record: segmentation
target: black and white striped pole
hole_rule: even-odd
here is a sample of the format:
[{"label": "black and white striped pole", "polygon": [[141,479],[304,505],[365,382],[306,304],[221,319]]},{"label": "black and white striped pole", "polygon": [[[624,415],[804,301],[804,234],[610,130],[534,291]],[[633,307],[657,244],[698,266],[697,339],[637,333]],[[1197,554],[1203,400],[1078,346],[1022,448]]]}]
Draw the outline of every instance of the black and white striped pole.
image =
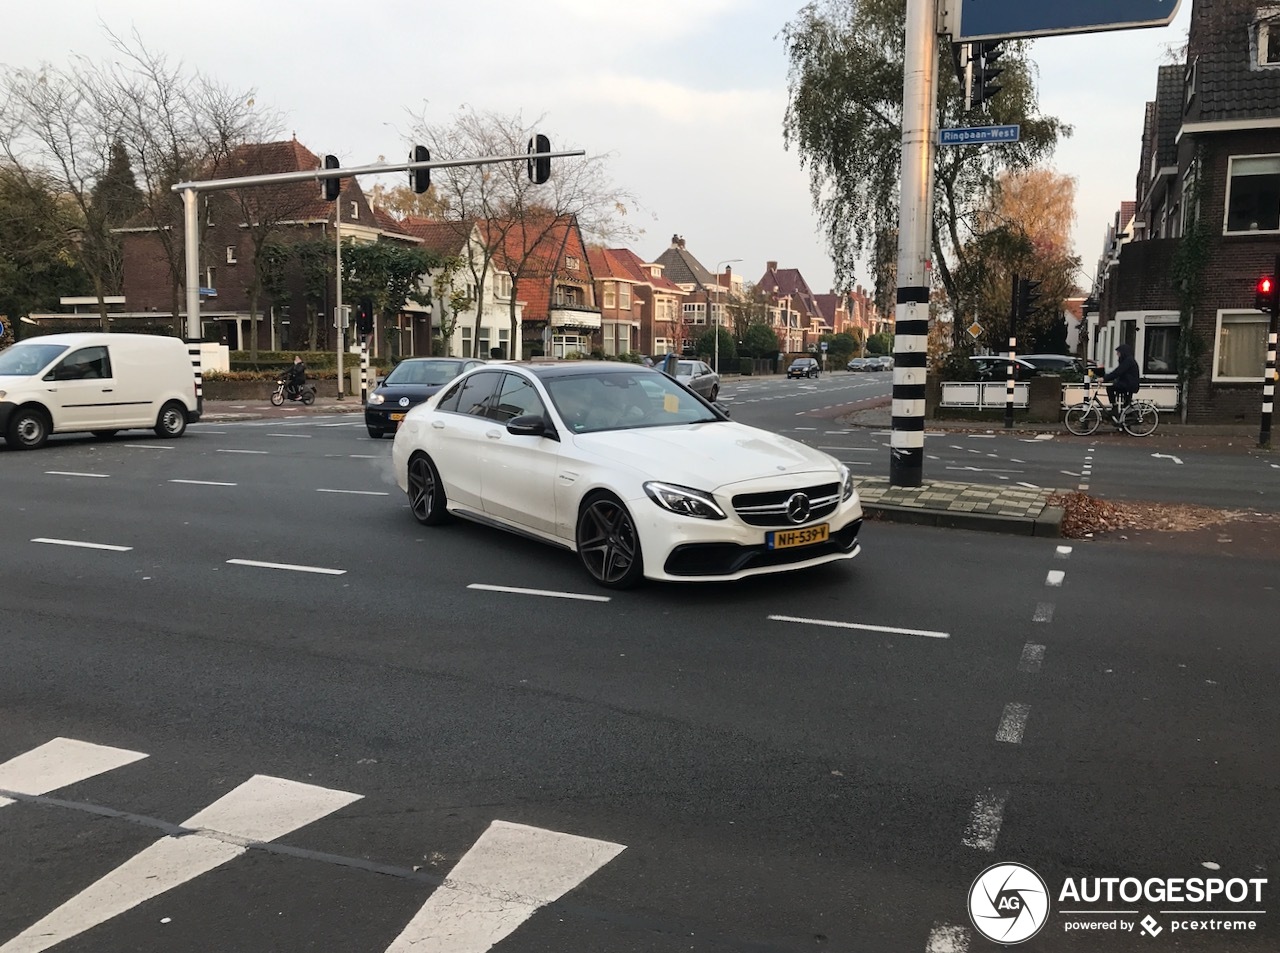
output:
[{"label": "black and white striped pole", "polygon": [[203,333],[200,315],[200,266],[198,241],[191,236],[198,236],[198,192],[193,188],[187,188],[181,191],[184,211],[184,225],[186,237],[184,270],[187,324],[185,337],[193,370],[193,382],[197,413],[203,415],[202,347]]},{"label": "black and white striped pole", "polygon": [[1005,429],[1013,428],[1015,388],[1015,365],[1017,349],[1016,341],[1019,304],[1022,288],[1019,276],[1015,273],[1012,277],[1009,348],[1006,381],[1006,401],[1004,423]]},{"label": "black and white striped pole", "polygon": [[932,197],[934,153],[936,139],[937,39],[934,0],[906,0],[901,171],[897,273],[898,287],[896,300],[889,481],[891,486],[916,487],[923,483],[924,416],[929,328],[929,263],[932,227]]},{"label": "black and white striped pole", "polygon": [[360,380],[361,400],[362,404],[367,404],[368,398],[368,342],[367,335],[362,334],[360,341]]},{"label": "black and white striped pole", "polygon": [[1274,274],[1261,277],[1256,287],[1255,307],[1268,313],[1269,319],[1266,359],[1263,386],[1263,395],[1259,447],[1269,449],[1271,442],[1271,429],[1277,362],[1277,336],[1280,323],[1280,289],[1277,285],[1277,279],[1280,275],[1280,255],[1276,255]]}]

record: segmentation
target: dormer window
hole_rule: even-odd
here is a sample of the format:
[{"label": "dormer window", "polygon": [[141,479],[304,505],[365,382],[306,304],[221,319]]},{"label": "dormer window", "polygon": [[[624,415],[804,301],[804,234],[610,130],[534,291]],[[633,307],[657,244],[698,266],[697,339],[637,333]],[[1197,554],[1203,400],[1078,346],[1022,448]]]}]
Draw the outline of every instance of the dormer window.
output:
[{"label": "dormer window", "polygon": [[579,271],[580,263],[578,258],[571,256],[566,256],[566,268],[571,271]]},{"label": "dormer window", "polygon": [[1184,78],[1184,105],[1189,106],[1194,97],[1196,89],[1198,57],[1188,65]]},{"label": "dormer window", "polygon": [[1253,26],[1253,43],[1256,68],[1280,68],[1280,6],[1258,7]]},{"label": "dormer window", "polygon": [[359,220],[359,205],[355,202],[350,202],[350,218],[353,220]]}]

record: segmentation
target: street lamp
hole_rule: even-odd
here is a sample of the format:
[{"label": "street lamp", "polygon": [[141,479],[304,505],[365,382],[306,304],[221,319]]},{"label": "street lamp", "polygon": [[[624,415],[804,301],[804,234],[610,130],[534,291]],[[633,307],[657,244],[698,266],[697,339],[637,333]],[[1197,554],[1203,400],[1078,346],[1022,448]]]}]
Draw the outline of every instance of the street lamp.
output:
[{"label": "street lamp", "polygon": [[[714,311],[714,306],[709,299],[708,308],[712,310],[714,316],[713,323],[715,333],[714,346],[714,356],[713,361],[715,373],[719,374],[719,313]],[[735,259],[723,260],[717,263],[715,275],[716,281],[717,296],[718,298],[720,268],[728,264],[741,262],[743,259]]]},{"label": "street lamp", "polygon": [[432,356],[433,352],[433,324],[432,320],[433,312],[433,304],[432,300],[429,296],[424,307],[427,324],[427,347],[426,352],[427,356]]}]

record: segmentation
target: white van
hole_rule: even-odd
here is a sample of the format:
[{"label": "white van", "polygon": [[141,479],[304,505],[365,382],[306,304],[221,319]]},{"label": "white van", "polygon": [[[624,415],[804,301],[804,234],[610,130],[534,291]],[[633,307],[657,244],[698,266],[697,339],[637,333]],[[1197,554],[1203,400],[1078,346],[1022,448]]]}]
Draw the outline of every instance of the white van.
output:
[{"label": "white van", "polygon": [[162,437],[178,437],[199,418],[194,372],[186,345],[176,337],[125,333],[67,333],[27,338],[0,352],[0,431],[10,448],[31,450],[43,445],[51,433],[88,432],[107,438],[123,428],[150,428]]}]

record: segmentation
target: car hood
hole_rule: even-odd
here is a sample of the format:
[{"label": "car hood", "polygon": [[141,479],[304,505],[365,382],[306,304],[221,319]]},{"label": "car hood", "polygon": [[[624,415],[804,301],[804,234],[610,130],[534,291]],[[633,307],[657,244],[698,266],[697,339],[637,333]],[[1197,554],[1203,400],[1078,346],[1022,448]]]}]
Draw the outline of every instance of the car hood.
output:
[{"label": "car hood", "polygon": [[422,401],[440,391],[446,384],[384,384],[378,386],[374,392],[383,396],[388,403],[394,403],[405,396],[414,402]]},{"label": "car hood", "polygon": [[572,435],[575,446],[586,453],[632,469],[643,479],[663,480],[705,490],[713,490],[744,481],[778,477],[782,475],[811,472],[834,476],[838,471],[838,463],[827,454],[785,437],[738,423],[725,421]]}]

